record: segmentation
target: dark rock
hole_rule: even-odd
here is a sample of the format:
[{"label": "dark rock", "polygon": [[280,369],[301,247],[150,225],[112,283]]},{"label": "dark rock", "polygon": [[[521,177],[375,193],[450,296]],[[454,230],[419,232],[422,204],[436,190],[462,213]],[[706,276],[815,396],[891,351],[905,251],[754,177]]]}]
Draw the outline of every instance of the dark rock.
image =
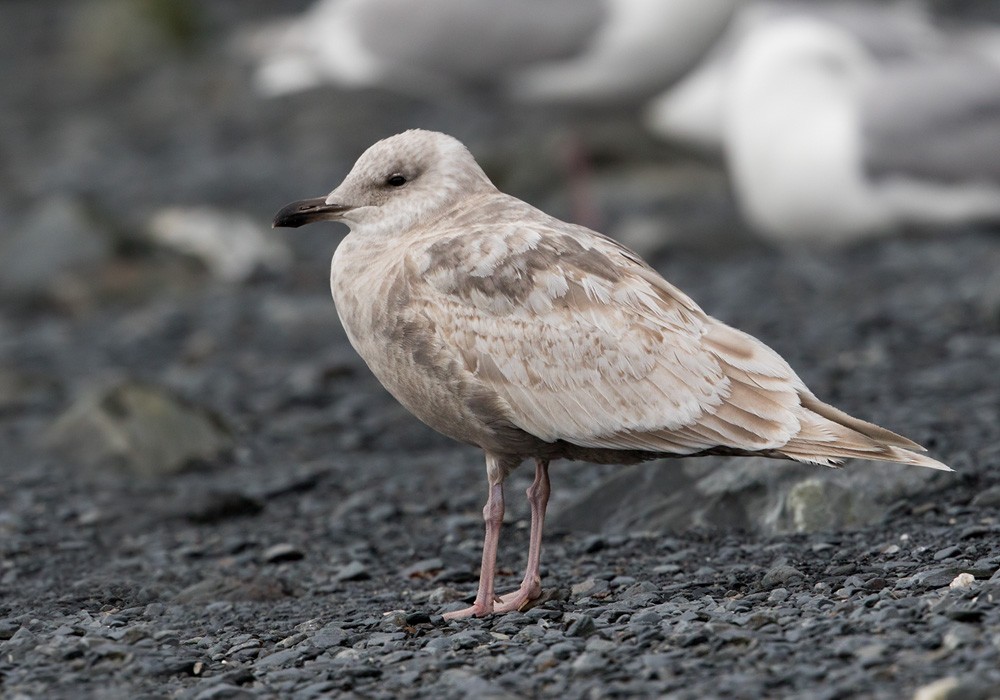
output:
[{"label": "dark rock", "polygon": [[957,556],[961,553],[961,549],[956,546],[950,546],[939,550],[934,554],[933,558],[935,561],[939,561]]},{"label": "dark rock", "polygon": [[761,587],[767,589],[772,588],[776,588],[796,580],[800,580],[805,578],[804,574],[794,567],[787,565],[777,565],[768,570],[761,580]]},{"label": "dark rock", "polygon": [[346,564],[340,568],[334,576],[334,580],[339,581],[357,581],[370,579],[371,575],[367,567],[364,563],[355,560]]},{"label": "dark rock", "polygon": [[971,501],[972,506],[983,508],[996,508],[1000,507],[1000,485],[989,488],[976,494]]},{"label": "dark rock", "polygon": [[330,623],[319,630],[309,638],[310,645],[320,649],[327,649],[345,644],[348,638],[348,633],[335,623]]},{"label": "dark rock", "polygon": [[213,490],[197,495],[185,503],[184,510],[187,518],[192,522],[202,524],[208,524],[217,523],[232,518],[256,515],[263,510],[264,504],[261,500],[240,492],[232,491],[218,491]]},{"label": "dark rock", "polygon": [[254,664],[254,668],[259,671],[287,665],[294,663],[303,657],[304,653],[302,649],[291,648],[289,649],[281,649],[266,655],[259,657]]},{"label": "dark rock", "polygon": [[280,600],[292,594],[289,588],[283,581],[262,577],[243,579],[232,577],[219,577],[204,580],[185,588],[174,597],[174,602],[182,604],[202,604],[220,601],[252,601],[263,602]]},{"label": "dark rock", "polygon": [[597,631],[597,626],[593,618],[588,615],[583,615],[578,618],[567,628],[566,633],[567,637],[576,637],[585,638]]},{"label": "dark rock", "polygon": [[222,683],[214,682],[213,684],[198,693],[194,696],[194,700],[253,700],[258,697],[256,694],[244,688],[224,682]]}]

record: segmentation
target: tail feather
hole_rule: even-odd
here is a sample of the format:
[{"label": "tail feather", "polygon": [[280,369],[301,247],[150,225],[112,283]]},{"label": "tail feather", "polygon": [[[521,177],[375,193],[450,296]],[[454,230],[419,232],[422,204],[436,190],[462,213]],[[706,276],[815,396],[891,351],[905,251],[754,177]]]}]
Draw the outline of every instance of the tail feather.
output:
[{"label": "tail feather", "polygon": [[879,426],[855,418],[823,402],[811,395],[802,396],[802,406],[808,411],[801,418],[800,432],[778,451],[791,459],[830,466],[839,466],[844,459],[851,458],[902,463],[944,471],[952,471],[950,467],[919,452],[926,451],[920,445]]}]

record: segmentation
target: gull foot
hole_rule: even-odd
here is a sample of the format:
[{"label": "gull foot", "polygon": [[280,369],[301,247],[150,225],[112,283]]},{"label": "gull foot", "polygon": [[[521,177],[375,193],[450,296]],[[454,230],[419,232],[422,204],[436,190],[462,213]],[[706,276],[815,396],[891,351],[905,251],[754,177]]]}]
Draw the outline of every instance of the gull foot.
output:
[{"label": "gull foot", "polygon": [[470,607],[455,611],[450,612],[443,614],[443,618],[447,620],[461,619],[471,617],[483,617],[491,614],[495,612],[494,604],[492,602],[488,604],[474,604]]},{"label": "gull foot", "polygon": [[494,606],[493,612],[497,614],[515,611],[523,611],[529,608],[531,603],[539,599],[542,593],[540,586],[534,585],[526,587],[524,585],[515,591],[505,594],[499,598],[498,604]]}]

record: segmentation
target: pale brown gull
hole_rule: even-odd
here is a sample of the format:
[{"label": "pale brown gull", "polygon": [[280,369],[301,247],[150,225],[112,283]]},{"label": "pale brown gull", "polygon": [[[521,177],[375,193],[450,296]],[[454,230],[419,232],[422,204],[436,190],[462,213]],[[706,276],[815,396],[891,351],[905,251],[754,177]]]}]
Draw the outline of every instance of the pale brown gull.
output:
[{"label": "pale brown gull", "polygon": [[[623,464],[670,456],[757,455],[835,466],[850,458],[896,462],[950,471],[946,465],[921,454],[921,446],[888,430],[850,416],[816,398],[786,362],[762,342],[711,317],[631,251],[603,235],[560,221],[496,189],[461,142],[443,134],[413,129],[374,144],[360,158],[342,184],[328,196],[292,203],[277,213],[273,225],[293,227],[320,220],[343,221],[352,229],[332,257],[331,286],[336,308],[351,343],[388,391],[425,424],[456,440],[478,446],[485,451],[489,492],[484,514],[486,532],[478,593],[472,606],[447,616],[483,615],[523,608],[541,595],[539,564],[544,514],[549,493],[548,462],[556,458]],[[528,563],[520,588],[498,597],[494,589],[496,553],[504,508],[503,481],[527,457],[536,461],[535,481],[528,490],[531,518]]]}]

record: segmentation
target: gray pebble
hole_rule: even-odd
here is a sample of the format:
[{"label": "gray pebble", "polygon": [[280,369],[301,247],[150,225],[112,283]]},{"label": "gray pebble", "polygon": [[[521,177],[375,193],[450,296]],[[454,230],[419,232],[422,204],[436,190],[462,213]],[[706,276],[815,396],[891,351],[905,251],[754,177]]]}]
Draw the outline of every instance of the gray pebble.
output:
[{"label": "gray pebble", "polygon": [[262,555],[263,560],[268,563],[278,563],[296,561],[303,559],[305,555],[299,548],[292,544],[288,543],[278,543],[266,549]]}]

